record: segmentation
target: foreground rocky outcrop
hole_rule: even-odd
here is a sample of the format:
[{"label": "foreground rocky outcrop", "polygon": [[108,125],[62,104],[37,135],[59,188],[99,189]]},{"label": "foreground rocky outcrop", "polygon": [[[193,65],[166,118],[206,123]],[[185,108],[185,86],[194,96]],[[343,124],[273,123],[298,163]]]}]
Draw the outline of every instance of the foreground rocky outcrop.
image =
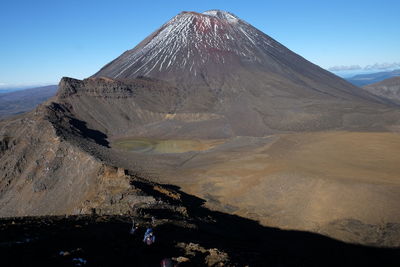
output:
[{"label": "foreground rocky outcrop", "polygon": [[[146,266],[160,266],[161,259],[169,259],[179,266],[296,266],[300,265],[311,266],[397,266],[400,249],[376,248],[347,244],[309,232],[287,231],[262,226],[251,220],[207,209],[203,206],[204,200],[184,193],[174,186],[153,183],[144,179],[132,178],[131,185],[145,197],[154,198],[156,202],[137,204],[129,215],[121,216],[102,216],[95,214],[88,216],[55,216],[0,219],[0,254],[3,264],[13,266]],[[143,235],[147,227],[152,227],[156,236],[156,242],[149,246],[143,243]],[[129,234],[133,220],[138,228],[134,234]]]},{"label": "foreground rocky outcrop", "polygon": [[[107,164],[91,154],[92,148],[98,146],[97,132],[88,130],[83,123],[64,113],[62,119],[56,116],[60,110],[60,106],[56,104],[47,104],[22,118],[17,118],[6,121],[2,121],[0,146],[1,168],[0,193],[1,201],[0,208],[2,217],[15,216],[33,216],[73,214],[87,214],[97,209],[99,213],[119,214],[127,212],[135,201],[136,192],[132,189],[124,170]],[[73,136],[81,141],[82,149],[73,138],[70,142],[66,141],[67,136]],[[63,122],[68,123],[68,128],[63,128]],[[60,123],[55,126],[56,120]],[[140,195],[136,199],[142,199]]]}]

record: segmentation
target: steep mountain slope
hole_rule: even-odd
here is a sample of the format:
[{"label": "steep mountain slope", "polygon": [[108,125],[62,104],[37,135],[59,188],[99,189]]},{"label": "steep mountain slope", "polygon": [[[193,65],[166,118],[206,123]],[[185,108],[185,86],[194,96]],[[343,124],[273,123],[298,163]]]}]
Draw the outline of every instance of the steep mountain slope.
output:
[{"label": "steep mountain slope", "polygon": [[44,102],[56,94],[57,89],[57,85],[49,85],[51,86],[37,87],[39,88],[26,89],[8,93],[0,94],[0,119],[2,119],[14,115],[26,112],[31,110],[35,108],[39,104]]},{"label": "steep mountain slope", "polygon": [[[221,11],[209,11],[204,13],[182,12],[134,48],[107,65],[92,77],[82,80],[62,78],[57,96],[30,113],[0,122],[0,216],[102,213],[111,214],[128,213],[138,204],[157,204],[157,198],[144,196],[131,182],[136,177],[179,186],[185,191],[206,200],[206,207],[260,221],[263,225],[319,232],[347,241],[382,246],[398,246],[400,238],[400,215],[398,210],[400,187],[396,176],[400,166],[394,152],[375,160],[374,156],[391,149],[397,150],[399,144],[400,110],[390,102],[352,85],[307,61],[232,14]],[[183,153],[176,153],[176,146],[190,141],[215,143],[205,149],[192,148]],[[166,146],[159,154],[154,146],[160,143]],[[129,145],[121,148],[115,145],[122,140]],[[360,150],[360,139],[370,145]],[[132,143],[142,149],[134,150],[129,147]],[[373,135],[367,131],[384,132]]]},{"label": "steep mountain slope", "polygon": [[[380,105],[384,100],[367,93],[300,57],[249,24],[229,13],[221,11],[209,11],[203,13],[183,12],[169,21],[139,44],[102,68],[94,77],[106,77],[116,79],[129,79],[137,77],[148,77],[165,81],[175,87],[179,100],[172,108],[172,114],[201,113],[216,114],[223,118],[218,124],[222,128],[212,132],[219,132],[214,136],[226,136],[245,135],[260,136],[280,131],[317,130],[336,128],[363,127],[369,124],[369,114],[386,108]],[[351,125],[343,125],[343,121],[351,120]],[[357,113],[357,119],[351,119],[353,113]]]},{"label": "steep mountain slope", "polygon": [[392,77],[376,83],[365,86],[363,88],[369,92],[376,95],[394,102],[400,105],[400,77]]},{"label": "steep mountain slope", "polygon": [[[352,99],[352,95],[367,96],[360,91],[331,74],[292,52],[271,38],[249,24],[230,13],[216,10],[212,10],[203,13],[189,12],[183,12],[170,20],[133,49],[126,52],[96,73],[94,77],[125,78],[134,78],[140,76],[145,76],[172,82],[180,86],[185,85],[196,89],[200,84],[215,90],[228,88],[232,91],[241,90],[247,91],[252,90],[257,91],[261,89],[269,91],[260,81],[254,85],[249,78],[264,81],[284,78],[289,88],[294,83],[307,86],[317,92],[339,97]],[[291,89],[284,87],[282,91],[287,91]]]}]

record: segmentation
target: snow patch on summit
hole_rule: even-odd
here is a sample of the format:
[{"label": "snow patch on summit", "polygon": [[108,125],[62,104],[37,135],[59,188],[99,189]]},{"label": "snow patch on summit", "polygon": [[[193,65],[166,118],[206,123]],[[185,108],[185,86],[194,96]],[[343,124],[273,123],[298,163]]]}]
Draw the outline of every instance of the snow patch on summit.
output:
[{"label": "snow patch on summit", "polygon": [[117,59],[116,63],[108,68],[107,75],[116,78],[147,76],[155,78],[170,76],[176,77],[172,74],[187,70],[195,76],[199,75],[206,70],[231,67],[233,62],[241,62],[245,64],[253,63],[260,64],[268,64],[267,59],[272,51],[281,52],[272,39],[238,17],[231,13],[219,10],[210,10],[203,13],[191,12],[183,12],[172,18],[153,34],[152,38],[141,44],[140,48],[132,49]]},{"label": "snow patch on summit", "polygon": [[202,14],[218,18],[218,19],[222,19],[226,20],[231,23],[235,23],[239,22],[239,18],[233,14],[225,11],[219,10],[210,10],[202,13]]}]

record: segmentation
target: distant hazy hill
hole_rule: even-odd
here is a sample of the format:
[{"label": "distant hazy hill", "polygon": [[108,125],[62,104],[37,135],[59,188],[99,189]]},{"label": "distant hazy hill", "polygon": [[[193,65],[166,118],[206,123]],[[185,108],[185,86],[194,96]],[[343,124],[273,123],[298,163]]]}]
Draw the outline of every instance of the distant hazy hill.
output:
[{"label": "distant hazy hill", "polygon": [[356,86],[363,86],[379,82],[392,77],[399,76],[400,76],[400,69],[396,70],[390,71],[365,74],[361,74],[348,78],[345,79]]},{"label": "distant hazy hill", "polygon": [[3,94],[8,93],[13,91],[15,90],[9,89],[1,89],[0,91],[0,95]]},{"label": "distant hazy hill", "polygon": [[380,82],[368,85],[363,87],[365,89],[371,93],[388,99],[400,105],[400,77],[391,77],[393,78],[386,79]]},{"label": "distant hazy hill", "polygon": [[0,94],[0,119],[2,119],[10,116],[29,111],[35,108],[39,104],[54,96],[57,90],[57,85],[51,85],[42,87],[28,89],[5,93]]}]

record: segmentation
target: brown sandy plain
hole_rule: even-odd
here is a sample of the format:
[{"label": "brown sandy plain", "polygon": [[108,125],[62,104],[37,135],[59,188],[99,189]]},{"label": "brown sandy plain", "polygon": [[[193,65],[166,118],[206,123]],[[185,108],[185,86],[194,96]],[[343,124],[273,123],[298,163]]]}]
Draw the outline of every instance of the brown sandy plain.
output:
[{"label": "brown sandy plain", "polygon": [[[400,135],[396,133],[382,132],[355,132],[332,131],[275,135],[264,137],[235,137],[209,150],[177,154],[146,155],[140,154],[146,168],[162,182],[180,185],[186,192],[206,199],[208,207],[219,210],[258,220],[264,225],[290,229],[300,229],[321,233],[351,242],[393,246],[398,244],[399,236],[391,232],[399,227],[400,213],[398,206],[400,200]],[[136,152],[135,161],[140,157]],[[156,160],[149,160],[151,156]]]}]

